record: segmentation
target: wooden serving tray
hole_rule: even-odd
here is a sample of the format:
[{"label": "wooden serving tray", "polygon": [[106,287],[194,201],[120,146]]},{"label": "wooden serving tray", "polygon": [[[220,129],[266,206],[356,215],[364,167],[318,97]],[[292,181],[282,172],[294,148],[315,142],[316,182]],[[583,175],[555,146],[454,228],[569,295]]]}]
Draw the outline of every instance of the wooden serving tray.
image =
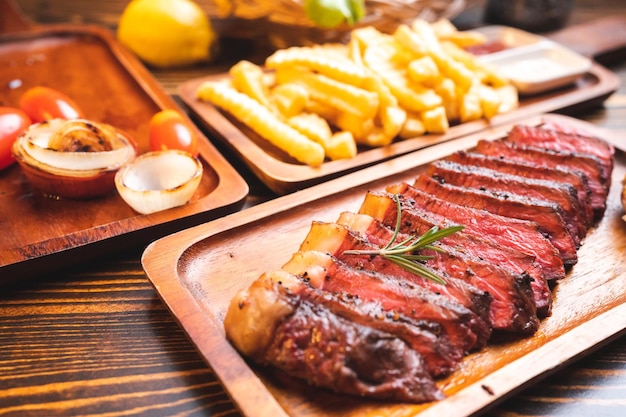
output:
[{"label": "wooden serving tray", "polygon": [[[199,156],[204,166],[204,173],[200,186],[188,205],[144,216],[136,213],[114,192],[106,197],[84,201],[52,200],[32,190],[17,164],[0,172],[0,282],[12,280],[78,262],[132,245],[138,246],[170,233],[220,216],[239,208],[248,194],[248,186],[242,178],[197,128],[200,141]],[[61,91],[74,99],[89,119],[110,124],[127,132],[138,142],[140,153],[148,150],[148,126],[151,116],[159,110],[170,108],[182,111],[136,58],[120,46],[108,30],[93,26],[61,26],[35,26],[0,35],[0,105],[17,107],[19,97],[29,88],[36,85],[45,85]]]},{"label": "wooden serving tray", "polygon": [[[289,415],[293,417],[350,416],[465,416],[484,410],[507,396],[621,334],[626,327],[626,293],[623,288],[626,277],[626,224],[621,219],[623,212],[620,200],[621,180],[626,172],[626,155],[618,150],[606,215],[586,238],[579,252],[579,261],[555,289],[553,314],[543,321],[538,332],[533,336],[516,341],[491,344],[480,352],[468,356],[448,379],[439,382],[448,398],[438,402],[420,405],[380,402],[333,394],[281,375],[275,371],[250,364],[225,339],[223,319],[229,303],[236,291],[247,286],[262,273],[280,268],[300,246],[313,220],[334,221],[342,211],[357,211],[367,190],[383,190],[385,186],[403,181],[412,181],[424,165],[458,150],[471,148],[480,139],[502,137],[511,126],[507,125],[416,151],[325,183],[163,238],[149,245],[142,257],[143,267],[157,291],[221,381],[235,403],[245,416],[270,417]],[[578,124],[608,139],[615,139],[612,133],[566,116],[550,115],[542,118],[554,118]],[[541,116],[521,121],[526,124],[540,123]]]},{"label": "wooden serving tray", "polygon": [[204,81],[224,79],[229,74],[216,74],[186,81],[179,86],[179,95],[196,117],[199,123],[232,150],[270,189],[279,194],[286,194],[370,165],[429,146],[483,130],[492,126],[497,126],[534,115],[555,111],[571,114],[599,105],[619,87],[619,80],[616,75],[600,65],[594,63],[589,71],[574,84],[538,95],[521,97],[519,109],[507,114],[498,115],[489,121],[483,119],[465,123],[451,127],[447,133],[440,135],[430,135],[394,142],[389,146],[377,148],[360,148],[356,158],[324,162],[321,167],[311,167],[300,163],[266,141],[228,114],[210,104],[196,99],[196,91]]}]

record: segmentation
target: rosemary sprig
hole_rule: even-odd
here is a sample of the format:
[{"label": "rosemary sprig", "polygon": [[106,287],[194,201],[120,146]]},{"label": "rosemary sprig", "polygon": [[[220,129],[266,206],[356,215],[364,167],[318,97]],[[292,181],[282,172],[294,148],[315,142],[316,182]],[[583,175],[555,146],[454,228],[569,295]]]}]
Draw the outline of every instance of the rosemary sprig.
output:
[{"label": "rosemary sprig", "polygon": [[397,219],[394,232],[388,243],[382,248],[374,250],[347,250],[342,253],[346,255],[361,255],[380,256],[403,268],[408,271],[440,284],[446,284],[445,279],[418,262],[433,258],[431,256],[415,254],[418,250],[427,249],[443,252],[441,248],[431,245],[435,242],[441,239],[464,229],[464,226],[458,225],[447,227],[440,230],[438,226],[434,226],[422,235],[418,236],[411,235],[400,243],[393,244],[398,236],[401,225],[401,204],[396,194],[393,198],[397,205]]}]

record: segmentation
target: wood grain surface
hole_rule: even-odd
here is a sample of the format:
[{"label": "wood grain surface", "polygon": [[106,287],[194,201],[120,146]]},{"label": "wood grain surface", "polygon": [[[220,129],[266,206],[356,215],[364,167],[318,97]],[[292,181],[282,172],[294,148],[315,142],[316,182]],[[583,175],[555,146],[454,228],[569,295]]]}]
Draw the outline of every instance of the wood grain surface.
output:
[{"label": "wood grain surface", "polygon": [[[211,371],[156,293],[143,272],[140,262],[143,246],[128,250],[68,269],[41,273],[33,279],[0,288],[0,416],[240,416]],[[541,416],[568,417],[624,416],[626,412],[626,337],[621,337],[542,381],[538,381],[484,415],[496,417]],[[114,2],[86,2],[71,0],[19,0],[32,19],[44,24],[51,15],[58,21],[80,21],[82,16]],[[626,132],[626,64],[622,61],[609,66],[622,79],[622,88],[599,108],[578,116],[599,126]],[[177,86],[185,80],[223,71],[234,58],[228,56],[208,67],[152,72],[166,92],[175,95]],[[574,24],[626,12],[621,0],[577,0],[570,22]],[[276,197],[244,167],[238,167],[252,188],[245,207]],[[263,55],[244,42],[231,55]],[[478,5],[462,16],[464,22],[475,22],[481,18]],[[103,23],[114,26],[114,19]]]}]

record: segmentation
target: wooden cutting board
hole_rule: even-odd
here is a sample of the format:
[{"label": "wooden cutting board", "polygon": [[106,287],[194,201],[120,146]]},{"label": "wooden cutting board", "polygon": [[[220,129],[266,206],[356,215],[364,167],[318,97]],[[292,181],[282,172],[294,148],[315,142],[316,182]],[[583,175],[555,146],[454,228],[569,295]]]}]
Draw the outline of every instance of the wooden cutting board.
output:
[{"label": "wooden cutting board", "polygon": [[[539,331],[531,337],[495,344],[467,357],[456,372],[439,384],[448,397],[443,401],[421,405],[386,403],[332,394],[247,362],[224,338],[223,319],[228,305],[236,291],[247,286],[263,272],[280,268],[299,247],[313,220],[334,221],[342,211],[357,211],[367,190],[382,190],[385,186],[403,181],[412,181],[425,164],[461,149],[469,149],[480,139],[502,137],[511,126],[506,125],[408,154],[332,181],[265,203],[227,217],[168,236],[151,244],[143,254],[142,263],[147,275],[162,298],[213,370],[244,415],[258,417],[288,415],[293,417],[420,416],[465,416],[485,410],[499,401],[623,333],[626,328],[626,260],[623,255],[626,250],[626,224],[621,219],[623,212],[620,200],[621,180],[626,173],[626,155],[618,151],[606,215],[585,239],[579,253],[579,261],[554,290],[554,305],[552,315],[541,322]],[[613,133],[565,116],[547,115],[522,120],[522,123],[534,124],[547,117],[567,120],[608,139]]]}]

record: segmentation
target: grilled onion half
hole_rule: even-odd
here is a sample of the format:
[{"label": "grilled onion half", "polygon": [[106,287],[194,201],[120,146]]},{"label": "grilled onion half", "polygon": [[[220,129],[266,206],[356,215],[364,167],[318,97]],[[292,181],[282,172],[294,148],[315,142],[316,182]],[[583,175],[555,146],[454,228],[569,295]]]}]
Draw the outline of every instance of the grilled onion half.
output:
[{"label": "grilled onion half", "polygon": [[119,194],[130,207],[142,214],[148,214],[187,204],[193,196],[201,181],[203,174],[203,166],[198,158],[186,152],[178,150],[163,150],[144,153],[118,171],[115,177],[115,184]]},{"label": "grilled onion half", "polygon": [[112,126],[83,119],[65,120],[59,118],[31,125],[14,143],[12,150],[26,177],[33,187],[48,196],[81,199],[91,198],[105,195],[113,191],[115,173],[122,167],[134,159],[137,153],[136,145],[132,139]]}]

